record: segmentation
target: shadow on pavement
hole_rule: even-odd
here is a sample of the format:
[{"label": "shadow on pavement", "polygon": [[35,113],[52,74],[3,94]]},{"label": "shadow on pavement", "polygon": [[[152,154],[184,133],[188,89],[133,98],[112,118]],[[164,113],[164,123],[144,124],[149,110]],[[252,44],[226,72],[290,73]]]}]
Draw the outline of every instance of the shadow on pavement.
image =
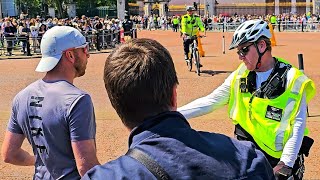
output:
[{"label": "shadow on pavement", "polygon": [[307,117],[320,117],[320,115],[310,115]]},{"label": "shadow on pavement", "polygon": [[213,76],[218,74],[227,73],[231,73],[234,71],[219,71],[205,70],[201,70],[201,74],[207,74]]},{"label": "shadow on pavement", "polygon": [[204,56],[207,57],[217,57],[219,56],[209,55]]}]

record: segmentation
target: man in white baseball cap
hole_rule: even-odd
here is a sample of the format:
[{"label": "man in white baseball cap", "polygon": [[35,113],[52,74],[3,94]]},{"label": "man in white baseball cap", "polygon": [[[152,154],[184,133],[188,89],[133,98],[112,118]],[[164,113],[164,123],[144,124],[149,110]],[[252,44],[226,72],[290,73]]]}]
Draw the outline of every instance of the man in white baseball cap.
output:
[{"label": "man in white baseball cap", "polygon": [[[38,65],[36,69],[36,71],[41,72],[47,72],[52,70],[60,61],[62,57],[63,53],[64,53],[68,50],[75,49],[83,49],[87,50],[88,44],[85,38],[79,31],[74,28],[67,26],[55,26],[47,31],[42,38],[40,48],[41,48],[42,58]],[[89,57],[88,51],[85,52],[87,57],[88,59]],[[69,54],[65,54],[66,56],[71,54],[67,53]],[[71,52],[73,51],[69,51],[67,52]]]},{"label": "man in white baseball cap", "polygon": [[[82,34],[74,28],[66,26],[55,26],[47,31],[42,38],[41,45],[42,58],[37,66],[36,71],[41,72],[46,72],[46,75],[41,79],[31,84],[17,94],[13,101],[12,111],[8,126],[2,147],[2,156],[5,162],[16,165],[29,166],[35,165],[35,173],[33,179],[79,179],[90,169],[99,163],[96,154],[95,138],[96,130],[96,125],[93,104],[89,94],[79,89],[73,85],[73,80],[85,74],[86,67],[89,56],[88,49],[88,44]],[[33,148],[33,154],[29,154],[20,147],[26,137]]]}]

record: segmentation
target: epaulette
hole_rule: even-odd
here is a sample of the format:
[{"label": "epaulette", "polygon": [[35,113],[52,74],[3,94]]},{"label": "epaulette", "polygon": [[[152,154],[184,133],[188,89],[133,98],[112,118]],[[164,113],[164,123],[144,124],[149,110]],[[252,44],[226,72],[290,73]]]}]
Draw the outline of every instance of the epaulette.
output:
[{"label": "epaulette", "polygon": [[184,18],[188,18],[187,14],[185,17],[184,15]]},{"label": "epaulette", "polygon": [[194,17],[200,17],[198,15],[194,15]]}]

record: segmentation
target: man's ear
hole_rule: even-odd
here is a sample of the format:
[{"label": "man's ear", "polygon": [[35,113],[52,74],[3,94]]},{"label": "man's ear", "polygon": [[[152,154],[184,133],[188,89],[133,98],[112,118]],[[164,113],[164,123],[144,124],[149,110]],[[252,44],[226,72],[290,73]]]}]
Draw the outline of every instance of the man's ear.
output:
[{"label": "man's ear", "polygon": [[171,111],[176,111],[177,109],[177,85],[178,84],[174,85],[171,99]]},{"label": "man's ear", "polygon": [[265,41],[263,40],[259,42],[258,46],[260,53],[264,52],[267,47],[267,45]]},{"label": "man's ear", "polygon": [[73,63],[75,62],[75,56],[73,51],[69,51],[65,52],[65,55],[68,60]]}]

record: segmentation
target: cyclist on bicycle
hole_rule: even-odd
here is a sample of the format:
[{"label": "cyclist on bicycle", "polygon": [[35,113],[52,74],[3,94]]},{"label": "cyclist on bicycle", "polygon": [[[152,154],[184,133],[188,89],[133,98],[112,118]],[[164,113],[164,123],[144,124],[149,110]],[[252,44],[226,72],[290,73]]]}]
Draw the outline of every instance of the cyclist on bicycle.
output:
[{"label": "cyclist on bicycle", "polygon": [[181,25],[181,30],[183,41],[184,50],[185,60],[188,60],[189,58],[188,54],[189,52],[189,47],[192,42],[192,40],[191,38],[187,38],[187,36],[189,36],[191,37],[196,35],[200,28],[200,31],[204,32],[205,29],[201,20],[199,16],[193,14],[195,10],[196,9],[192,6],[187,6],[186,8],[187,14],[186,14],[182,16]]}]

